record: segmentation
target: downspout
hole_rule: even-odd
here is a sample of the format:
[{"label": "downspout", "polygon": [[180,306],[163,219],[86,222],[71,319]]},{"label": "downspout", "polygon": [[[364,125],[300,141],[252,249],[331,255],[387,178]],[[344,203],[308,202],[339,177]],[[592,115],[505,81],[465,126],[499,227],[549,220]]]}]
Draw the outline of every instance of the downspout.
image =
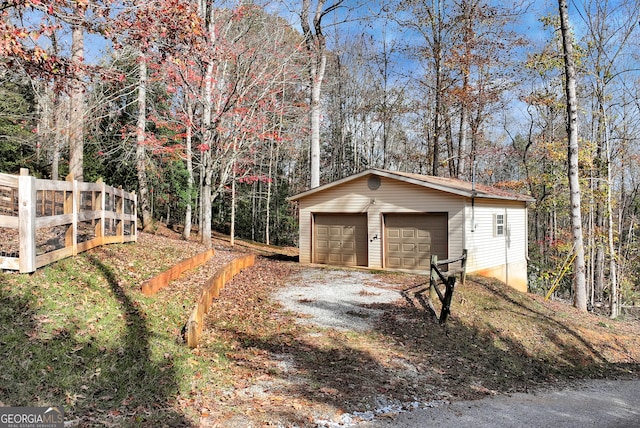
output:
[{"label": "downspout", "polygon": [[472,164],[472,184],[471,199],[472,217],[471,232],[475,232],[475,197],[476,193],[475,188],[475,181],[476,165],[476,161],[474,160]]},{"label": "downspout", "polygon": [[509,280],[509,259],[510,237],[510,226],[508,222],[508,211],[506,207],[504,210],[505,214],[504,215],[504,236],[505,240],[504,244],[505,252],[505,281],[507,285],[510,285]]},{"label": "downspout", "polygon": [[[476,197],[475,183],[476,161],[474,160],[471,167],[472,169],[472,179],[471,202],[471,211],[472,209],[471,218],[471,226],[470,231],[472,234],[475,230],[475,195]],[[465,243],[463,250],[467,251],[467,259],[464,263],[467,268],[469,265],[469,258],[471,254],[469,250],[469,243]],[[475,238],[473,238],[471,243],[475,253],[475,247],[476,245]],[[466,236],[465,239],[466,242]]]}]

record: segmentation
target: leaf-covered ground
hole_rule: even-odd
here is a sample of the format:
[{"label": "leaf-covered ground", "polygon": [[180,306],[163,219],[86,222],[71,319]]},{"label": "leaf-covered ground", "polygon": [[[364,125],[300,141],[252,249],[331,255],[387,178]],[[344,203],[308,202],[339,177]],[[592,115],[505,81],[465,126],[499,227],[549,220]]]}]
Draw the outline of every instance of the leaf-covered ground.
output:
[{"label": "leaf-covered ground", "polygon": [[[474,398],[558,386],[577,378],[637,378],[640,373],[640,324],[631,320],[614,320],[581,313],[562,303],[545,301],[539,296],[522,294],[487,279],[472,278],[456,289],[452,312],[445,328],[439,326],[424,309],[407,300],[375,305],[385,313],[368,332],[325,329],[296,323],[297,314],[289,313],[273,299],[273,293],[303,267],[290,260],[293,250],[266,253],[261,245],[230,247],[225,240],[215,240],[216,255],[206,266],[185,275],[151,298],[139,292],[142,282],[183,259],[204,250],[200,244],[178,240],[170,231],[161,230],[166,236],[142,234],[138,243],[106,246],[54,264],[31,275],[0,274],[0,403],[7,405],[63,405],[72,426],[309,426],[340,421],[345,412],[354,416],[392,404],[410,404]],[[240,273],[225,288],[210,310],[202,344],[192,351],[183,344],[181,331],[203,282],[225,263],[248,251],[262,253],[255,266]],[[376,272],[388,284],[402,291],[425,282],[424,276]]]}]

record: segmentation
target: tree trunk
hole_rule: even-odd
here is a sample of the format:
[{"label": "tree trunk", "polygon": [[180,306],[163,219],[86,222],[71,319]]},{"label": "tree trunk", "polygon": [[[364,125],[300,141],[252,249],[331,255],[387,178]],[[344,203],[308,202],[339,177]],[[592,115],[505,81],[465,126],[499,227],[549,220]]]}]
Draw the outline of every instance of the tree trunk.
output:
[{"label": "tree trunk", "polygon": [[[71,63],[74,68],[72,81],[70,87],[69,143],[69,172],[75,180],[83,181],[83,172],[84,106],[84,88],[82,66],[84,59],[84,29],[79,23],[72,25],[72,46]],[[79,20],[84,17],[84,8],[80,7],[75,11]]]},{"label": "tree trunk", "polygon": [[[325,73],[327,57],[326,50],[326,40],[322,30],[322,19],[329,11],[323,9],[326,0],[317,0],[312,29],[309,21],[311,5],[310,0],[303,0],[301,14],[301,24],[305,40],[305,44],[309,57],[310,101],[310,167],[310,187],[314,188],[320,186],[320,125],[321,107],[320,102],[322,85]],[[335,9],[343,0],[337,0],[329,9]]]},{"label": "tree trunk", "polygon": [[[270,141],[269,156],[268,175],[266,201],[265,228],[265,243],[270,246],[270,232],[271,200],[272,186],[273,162],[274,164],[273,153],[274,146],[276,143],[272,140]],[[277,164],[277,156],[275,161]]]},{"label": "tree trunk", "polygon": [[610,312],[610,317],[615,319],[618,315],[618,292],[617,269],[617,260],[614,239],[614,226],[612,208],[612,193],[611,189],[612,185],[611,168],[611,151],[608,138],[607,136],[605,145],[606,153],[607,183],[607,208],[608,230],[608,244],[610,256]]},{"label": "tree trunk", "polygon": [[461,65],[462,81],[460,105],[460,115],[459,138],[457,157],[456,178],[464,177],[466,171],[467,135],[467,131],[469,120],[469,111],[470,81],[472,50],[472,45],[471,41],[474,36],[474,31],[473,6],[465,2],[463,15],[464,23],[463,35],[464,47],[464,54]]},{"label": "tree trunk", "polygon": [[579,172],[578,153],[579,149],[578,138],[576,81],[576,73],[573,52],[573,37],[569,27],[568,8],[566,0],[559,0],[559,7],[565,68],[567,107],[568,160],[568,171],[570,194],[570,211],[572,231],[572,239],[576,256],[574,260],[574,306],[583,311],[587,311],[587,301],[584,251],[581,212],[581,195],[579,179]]},{"label": "tree trunk", "polygon": [[[467,148],[467,138],[468,116],[466,103],[465,101],[461,107],[460,121],[459,136],[459,141],[457,153],[457,164],[456,177],[459,178],[465,177],[466,171],[466,164],[465,162],[467,158],[466,156]],[[465,86],[468,79],[465,75]],[[466,95],[466,88],[462,90]]]},{"label": "tree trunk", "polygon": [[233,247],[235,244],[235,233],[236,211],[236,182],[235,175],[232,179],[231,188],[231,211],[230,218],[231,216],[230,223],[230,245]]},{"label": "tree trunk", "polygon": [[205,176],[204,159],[200,162],[199,175],[199,179],[198,183],[199,195],[198,202],[199,200],[198,211],[198,235],[202,243],[202,238],[203,223],[204,211],[203,207],[204,205],[204,197],[203,193]]},{"label": "tree trunk", "polygon": [[444,15],[443,5],[443,1],[437,1],[436,4],[437,11],[432,23],[433,33],[433,53],[435,80],[435,95],[432,148],[432,156],[431,175],[438,176],[440,164],[440,142],[442,130],[442,123],[441,119],[443,111],[444,76],[443,63],[443,46],[442,41],[444,30],[443,13]]},{"label": "tree trunk", "polygon": [[[212,152],[213,148],[212,109],[213,83],[214,65],[213,60],[209,59],[207,63],[204,79],[205,83],[202,96],[203,100],[202,127],[204,145],[207,146],[202,155],[202,159],[204,174],[204,184],[201,190],[202,194],[201,219],[201,242],[208,248],[212,248],[211,235],[212,207],[212,189],[213,167]],[[213,5],[208,5],[203,1],[199,1],[199,8],[200,15],[207,24],[208,41],[211,45],[215,45],[216,38],[215,27],[215,10]]]},{"label": "tree trunk", "polygon": [[63,145],[63,134],[62,130],[66,127],[64,115],[63,103],[61,95],[55,91],[52,94],[53,98],[52,103],[53,110],[52,115],[53,113],[53,129],[50,135],[53,140],[52,154],[51,177],[52,180],[59,180],[60,175],[59,172],[59,166],[61,157],[61,153]]},{"label": "tree trunk", "polygon": [[[67,107],[64,103],[62,98],[60,92],[55,89],[55,78],[51,85],[44,83],[44,102],[46,103],[47,109],[46,120],[47,122],[45,135],[40,135],[40,142],[42,147],[50,141],[52,142],[52,151],[51,156],[52,160],[51,169],[51,180],[59,180],[59,168],[64,132],[62,131],[68,127],[65,121],[66,114],[65,110]],[[60,53],[58,47],[58,42],[54,31],[51,36],[51,54],[58,56]]]},{"label": "tree trunk", "polygon": [[594,188],[595,198],[595,221],[594,246],[595,250],[594,273],[594,294],[598,302],[603,302],[604,299],[603,294],[605,286],[605,244],[604,239],[605,217],[605,208],[602,194],[604,186],[602,182],[604,178],[604,172],[603,168],[607,168],[604,149],[606,136],[606,121],[605,117],[606,113],[604,106],[604,89],[599,84],[596,90],[598,106],[598,117],[596,141],[597,141],[597,146],[596,156],[594,160],[595,166]]},{"label": "tree trunk", "polygon": [[[439,52],[435,54],[436,64],[435,77],[436,81],[435,106],[433,130],[432,147],[431,151],[432,155],[431,175],[438,176],[439,166],[439,149],[441,129],[440,118],[442,103],[442,96],[441,92],[442,88],[442,73],[440,57],[439,56]],[[437,45],[439,48],[439,43]]]},{"label": "tree trunk", "polygon": [[211,129],[212,123],[212,107],[211,98],[213,89],[211,80],[213,75],[214,67],[213,63],[208,63],[206,71],[204,93],[203,118],[202,117],[203,135],[204,143],[208,146],[203,153],[202,159],[205,178],[202,190],[202,216],[201,241],[207,248],[211,248],[211,232],[212,210],[212,180],[213,174],[212,165],[212,157],[213,133]]},{"label": "tree trunk", "polygon": [[313,188],[320,186],[320,120],[321,110],[320,101],[322,81],[326,62],[326,54],[323,52],[318,54],[321,56],[319,64],[313,66],[311,72],[311,103],[310,112],[311,136],[310,144],[311,180],[310,187]]},{"label": "tree trunk", "polygon": [[138,204],[140,212],[142,216],[142,226],[143,230],[148,231],[152,226],[153,219],[152,217],[147,174],[146,173],[147,162],[146,155],[146,97],[147,75],[147,60],[144,54],[140,54],[139,59],[139,70],[138,93],[138,112],[136,132],[136,167],[138,182],[138,191],[139,195]]},{"label": "tree trunk", "polygon": [[205,168],[205,175],[204,184],[202,190],[202,224],[201,241],[207,249],[212,247],[211,235],[212,211],[212,182],[213,170]]},{"label": "tree trunk", "polygon": [[54,180],[59,180],[59,164],[61,156],[60,145],[58,138],[54,141],[52,156],[51,179]]},{"label": "tree trunk", "polygon": [[193,122],[193,106],[186,96],[185,100],[187,104],[187,121],[185,142],[186,160],[186,165],[188,177],[187,186],[187,190],[188,198],[185,210],[185,214],[184,227],[182,235],[183,239],[189,240],[191,232],[192,219],[193,199],[192,195],[194,186],[193,159],[192,144]]}]

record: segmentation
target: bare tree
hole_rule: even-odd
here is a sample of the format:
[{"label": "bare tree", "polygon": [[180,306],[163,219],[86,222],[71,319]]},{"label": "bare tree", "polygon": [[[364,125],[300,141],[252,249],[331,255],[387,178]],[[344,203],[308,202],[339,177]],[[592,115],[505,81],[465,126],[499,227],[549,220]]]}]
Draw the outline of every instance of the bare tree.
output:
[{"label": "bare tree", "polygon": [[217,9],[211,4],[200,3],[199,13],[205,24],[206,47],[200,57],[202,70],[202,88],[198,96],[202,105],[201,132],[202,136],[201,157],[204,178],[201,192],[202,206],[201,227],[201,240],[207,245],[211,245],[212,204],[218,196],[222,194],[234,178],[241,159],[255,147],[261,127],[273,106],[273,95],[282,89],[282,82],[291,78],[289,74],[296,65],[298,53],[296,49],[300,40],[295,38],[284,21],[275,20],[256,5],[242,5],[235,9]]},{"label": "bare tree", "polygon": [[565,78],[567,113],[568,157],[568,171],[570,194],[570,211],[573,247],[576,254],[574,261],[574,277],[573,281],[574,291],[574,307],[587,312],[586,271],[583,241],[581,206],[581,195],[579,177],[578,150],[579,152],[576,83],[576,72],[573,45],[573,37],[569,24],[567,0],[559,0],[559,9],[565,69]]},{"label": "bare tree", "polygon": [[310,148],[311,180],[310,187],[314,188],[320,186],[320,125],[321,107],[320,103],[322,86],[325,74],[327,61],[326,37],[323,31],[323,20],[326,16],[340,7],[344,0],[336,0],[328,4],[326,0],[316,0],[314,11],[311,10],[312,4],[311,0],[303,0],[300,12],[301,25],[308,55],[308,68],[310,84]]},{"label": "bare tree", "polygon": [[185,146],[185,158],[188,176],[187,188],[188,194],[188,198],[185,210],[185,222],[182,236],[184,240],[189,240],[191,232],[193,204],[193,191],[195,182],[194,180],[193,157],[193,151],[192,147],[193,135],[194,109],[193,103],[190,101],[188,93],[185,95],[186,113]]},{"label": "bare tree", "polygon": [[74,9],[76,20],[72,25],[72,32],[71,61],[73,68],[73,78],[70,85],[70,106],[69,127],[70,131],[69,138],[69,172],[77,181],[83,181],[84,126],[85,109],[84,96],[84,85],[82,67],[84,60],[84,29],[82,25],[87,8],[78,2]]},{"label": "bare tree", "polygon": [[631,41],[637,32],[637,24],[640,11],[638,2],[588,1],[584,5],[584,18],[587,31],[585,63],[591,71],[587,76],[592,89],[589,93],[594,97],[593,103],[592,138],[596,146],[595,151],[592,182],[594,204],[593,204],[595,227],[589,235],[594,242],[595,259],[593,263],[593,301],[603,302],[604,298],[606,265],[605,261],[607,249],[609,254],[609,293],[612,317],[617,316],[617,305],[613,303],[617,298],[617,260],[614,242],[614,224],[612,216],[612,188],[616,185],[612,180],[612,137],[618,120],[623,116],[615,107],[620,104],[620,97],[615,91],[620,90],[630,70],[627,60]]},{"label": "bare tree", "polygon": [[138,63],[138,92],[137,103],[138,109],[136,129],[136,167],[138,182],[139,203],[140,211],[142,215],[142,224],[143,230],[147,230],[151,227],[153,222],[150,204],[150,199],[147,175],[146,135],[147,111],[146,105],[147,97],[147,57],[142,53],[140,53]]}]

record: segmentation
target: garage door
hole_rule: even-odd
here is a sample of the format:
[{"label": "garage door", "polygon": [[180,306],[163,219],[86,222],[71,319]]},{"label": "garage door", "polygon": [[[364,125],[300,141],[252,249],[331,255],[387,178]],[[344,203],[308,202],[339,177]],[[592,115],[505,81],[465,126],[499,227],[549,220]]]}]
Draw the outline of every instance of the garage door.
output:
[{"label": "garage door", "polygon": [[432,254],[436,254],[440,260],[448,257],[448,218],[447,213],[426,213],[422,214],[385,214],[385,267],[398,269],[421,270],[430,270],[430,259]]},{"label": "garage door", "polygon": [[336,214],[315,214],[314,221],[314,263],[347,266],[367,266],[368,262],[367,219],[366,215]]}]

